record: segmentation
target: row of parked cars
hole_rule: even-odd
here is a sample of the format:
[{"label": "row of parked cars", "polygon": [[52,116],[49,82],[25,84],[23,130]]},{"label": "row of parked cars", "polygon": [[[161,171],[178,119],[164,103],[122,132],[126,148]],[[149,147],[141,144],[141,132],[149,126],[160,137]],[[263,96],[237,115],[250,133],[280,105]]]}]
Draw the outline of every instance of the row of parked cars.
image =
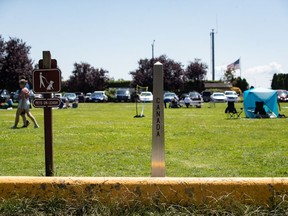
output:
[{"label": "row of parked cars", "polygon": [[[224,103],[229,101],[234,102],[239,102],[239,95],[234,91],[230,91],[218,92],[204,91],[200,94],[199,92],[193,91],[186,94],[181,94],[180,98],[173,92],[165,92],[164,96],[164,100],[167,99],[171,100],[173,98],[180,101],[185,99],[184,98],[188,95],[194,104],[199,104],[203,102],[222,102]],[[92,93],[87,93],[84,97],[83,93],[79,94],[75,93],[66,93],[62,96],[65,98],[66,96],[71,102],[77,98],[80,102],[108,102],[108,97],[105,93],[105,91],[96,91]],[[133,96],[128,89],[116,89],[115,100],[117,102],[130,102]],[[137,100],[141,102],[153,102],[153,96],[152,92],[144,91],[138,96]],[[278,100],[282,102],[288,102],[288,90],[277,90],[278,96]]]},{"label": "row of parked cars", "polygon": [[[190,99],[195,103],[210,102],[208,101],[217,102],[225,102],[229,101],[238,102],[240,96],[234,91],[214,92],[208,91],[203,91],[201,94],[195,91],[188,92],[190,93],[180,95],[180,99],[174,92],[165,92],[164,96],[164,100],[168,99],[184,100],[185,96],[189,95]],[[54,96],[62,99],[66,99],[70,102],[77,100],[80,102],[108,102],[108,97],[104,91],[93,91],[95,92],[85,94],[81,92],[70,93],[70,92],[62,94],[57,92]],[[146,91],[143,92],[138,96],[131,94],[129,89],[117,89],[115,95],[115,102],[131,102],[134,98],[142,102],[153,102],[153,96],[152,92]],[[19,93],[17,91],[12,93],[5,89],[0,89],[0,101],[4,102],[11,97],[13,100],[13,102],[18,102]],[[281,102],[288,102],[288,90],[277,90],[278,96],[278,100]],[[40,94],[35,94],[31,89],[30,94],[31,98],[40,98],[43,96]]]},{"label": "row of parked cars", "polygon": [[164,95],[164,100],[166,99],[170,99],[174,98],[177,100],[182,100],[187,96],[189,96],[191,100],[195,102],[197,101],[202,103],[203,102],[211,102],[209,101],[218,102],[225,102],[229,101],[238,102],[239,95],[234,91],[216,92],[207,91],[203,91],[201,95],[198,91],[192,91],[186,94],[182,94],[179,99],[179,97],[174,93],[172,92],[166,92]]},{"label": "row of parked cars", "polygon": [[[136,95],[131,94],[129,90],[130,89],[117,89],[115,94],[115,98],[114,101],[117,102],[129,102],[133,100]],[[105,93],[105,91],[96,91],[92,93],[91,92],[90,96],[85,99],[89,101],[90,102],[106,102],[108,101],[108,97]],[[152,102],[153,100],[153,96],[152,92],[146,91],[141,93],[138,98],[135,99],[138,100],[142,102]]]},{"label": "row of parked cars", "polygon": [[[209,94],[209,92],[204,92],[201,94],[195,91],[187,93],[193,102],[200,102],[200,103],[212,100],[212,101],[219,102],[234,101],[238,102],[238,95],[233,91],[226,91],[225,93],[217,92]],[[88,93],[85,95],[81,92],[71,93],[73,92],[68,92],[63,94],[59,93],[55,93],[54,96],[70,102],[77,100],[80,102],[108,102],[108,97],[104,91],[95,91],[92,93]],[[116,89],[115,100],[117,102],[130,102],[133,97],[128,89]],[[7,98],[10,98],[11,96],[14,102],[18,102],[19,93],[17,91],[11,95],[6,89],[0,90],[0,101],[5,102]],[[145,91],[137,96],[137,100],[141,102],[153,102],[153,96],[152,92]],[[170,99],[168,100],[174,99],[179,100],[178,96],[172,92],[166,92],[164,95],[164,100]],[[40,94],[34,94],[32,89],[30,93],[31,98],[40,98],[43,96]],[[183,100],[187,94],[182,94],[179,98]],[[208,93],[209,97],[206,97]]]},{"label": "row of parked cars", "polygon": [[[68,100],[70,102],[75,101],[76,99],[80,102],[106,102],[108,101],[108,97],[105,91],[95,91],[91,93],[87,93],[85,96],[84,94],[80,92],[72,93],[64,93],[63,95],[59,94],[55,94],[55,97],[63,98]],[[133,97],[128,89],[117,89],[116,92],[114,100],[116,102],[128,102],[132,101]],[[142,102],[152,102],[153,100],[153,95],[150,91],[145,91],[140,94],[138,100]]]}]

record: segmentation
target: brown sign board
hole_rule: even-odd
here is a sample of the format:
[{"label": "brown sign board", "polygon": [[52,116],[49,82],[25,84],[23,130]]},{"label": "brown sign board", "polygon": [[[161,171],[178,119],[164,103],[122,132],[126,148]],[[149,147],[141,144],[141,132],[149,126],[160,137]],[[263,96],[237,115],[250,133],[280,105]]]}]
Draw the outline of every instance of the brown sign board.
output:
[{"label": "brown sign board", "polygon": [[37,98],[33,100],[32,103],[35,108],[52,107],[58,107],[60,105],[61,101],[59,98]]},{"label": "brown sign board", "polygon": [[53,93],[60,92],[61,88],[61,71],[58,69],[35,69],[37,70],[33,70],[33,89],[35,93]]}]

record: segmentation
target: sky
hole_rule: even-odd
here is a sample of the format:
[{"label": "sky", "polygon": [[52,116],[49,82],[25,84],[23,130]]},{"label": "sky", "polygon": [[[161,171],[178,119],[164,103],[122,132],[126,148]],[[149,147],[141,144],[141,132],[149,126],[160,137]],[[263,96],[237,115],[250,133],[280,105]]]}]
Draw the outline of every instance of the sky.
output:
[{"label": "sky", "polygon": [[9,37],[22,39],[30,48],[30,57],[36,64],[42,57],[42,51],[50,51],[53,59],[57,59],[58,65],[62,72],[62,76],[66,81],[72,74],[74,63],[88,63],[95,68],[102,68],[109,71],[108,76],[116,80],[120,79],[131,80],[132,78],[129,72],[137,70],[139,59],[152,58],[152,44],[154,44],[154,57],[165,55],[169,58],[182,63],[184,68],[196,58],[209,65],[206,80],[212,80],[211,36],[210,35],[214,28],[215,64],[215,80],[223,78],[224,72],[228,65],[240,58],[241,69],[235,71],[236,75],[246,79],[251,86],[258,87],[270,88],[274,73],[288,73],[288,0],[141,0],[81,0],[0,0],[0,33],[7,42]]}]

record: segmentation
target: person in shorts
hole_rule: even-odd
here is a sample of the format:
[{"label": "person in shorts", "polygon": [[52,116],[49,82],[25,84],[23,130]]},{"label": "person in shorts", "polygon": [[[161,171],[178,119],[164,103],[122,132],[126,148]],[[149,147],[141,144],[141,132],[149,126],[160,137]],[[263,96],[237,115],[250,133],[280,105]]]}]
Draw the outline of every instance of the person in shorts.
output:
[{"label": "person in shorts", "polygon": [[[17,128],[17,127],[19,120],[19,116],[21,115],[22,117],[26,115],[25,114],[32,120],[34,124],[34,128],[39,128],[39,125],[38,125],[36,120],[30,111],[30,103],[29,98],[30,92],[26,86],[27,81],[25,79],[21,79],[19,82],[20,87],[21,89],[19,94],[19,98],[18,107],[16,113],[15,122],[13,127],[11,128]],[[27,118],[23,118],[24,125],[23,126],[23,127],[27,127],[29,123],[30,122],[25,119]]]}]

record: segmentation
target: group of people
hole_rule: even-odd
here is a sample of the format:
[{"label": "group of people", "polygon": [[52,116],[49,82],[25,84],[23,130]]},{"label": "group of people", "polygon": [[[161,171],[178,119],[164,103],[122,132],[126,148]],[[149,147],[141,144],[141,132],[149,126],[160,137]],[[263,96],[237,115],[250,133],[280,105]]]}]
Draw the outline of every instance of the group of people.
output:
[{"label": "group of people", "polygon": [[68,99],[66,98],[62,98],[59,106],[54,108],[55,109],[65,109],[73,107],[71,108],[77,108],[78,106],[78,99],[74,100],[72,103],[72,105],[70,104]]},{"label": "group of people", "polygon": [[12,109],[13,107],[13,100],[11,98],[7,98],[5,102],[5,103],[0,102],[0,109]]},{"label": "group of people", "polygon": [[[181,106],[178,98],[175,97],[171,99],[164,99],[164,105],[166,109],[167,107],[167,103],[169,103],[169,108],[180,108]],[[188,96],[190,95],[186,95],[183,100],[184,103],[187,108],[189,108],[190,105],[192,101],[190,97]]]},{"label": "group of people", "polygon": [[17,109],[16,113],[15,122],[13,126],[12,125],[12,129],[16,129],[19,122],[20,115],[22,117],[23,121],[23,125],[22,127],[24,128],[29,126],[30,122],[27,120],[26,115],[29,117],[34,124],[34,128],[39,128],[39,126],[35,118],[30,111],[30,102],[29,98],[30,96],[30,92],[28,88],[27,87],[27,80],[23,78],[22,77],[19,81],[19,87],[20,85],[19,94],[19,100]]}]

